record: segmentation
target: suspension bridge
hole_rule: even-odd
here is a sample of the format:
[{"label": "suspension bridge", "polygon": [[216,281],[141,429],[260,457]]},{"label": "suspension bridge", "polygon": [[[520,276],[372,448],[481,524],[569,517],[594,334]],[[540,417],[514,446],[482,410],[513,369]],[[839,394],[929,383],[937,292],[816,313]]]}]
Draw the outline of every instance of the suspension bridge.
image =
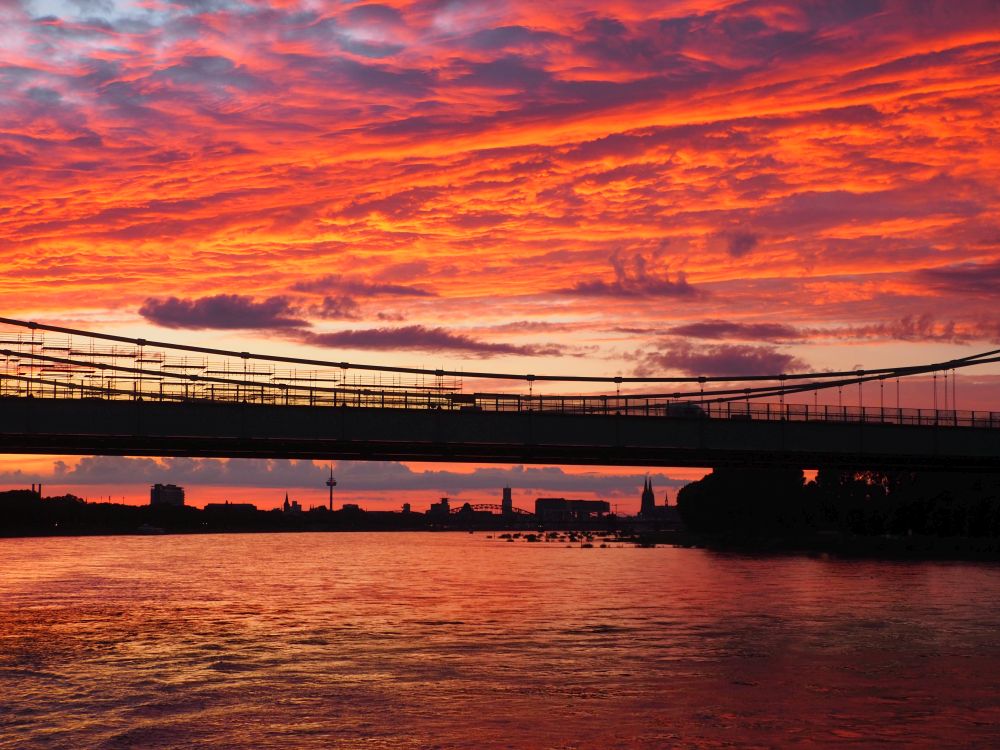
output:
[{"label": "suspension bridge", "polygon": [[[195,456],[652,466],[775,466],[1000,470],[1000,412],[955,409],[957,371],[1000,361],[1000,349],[942,362],[867,370],[697,377],[547,375],[413,368],[252,353],[114,335],[0,317],[0,452],[21,454]],[[900,404],[900,383],[917,377],[932,382],[935,408],[906,408]],[[878,391],[877,403],[864,403],[864,386]],[[844,405],[844,395],[857,388],[857,404]],[[595,393],[565,393],[565,389],[596,389]]]}]

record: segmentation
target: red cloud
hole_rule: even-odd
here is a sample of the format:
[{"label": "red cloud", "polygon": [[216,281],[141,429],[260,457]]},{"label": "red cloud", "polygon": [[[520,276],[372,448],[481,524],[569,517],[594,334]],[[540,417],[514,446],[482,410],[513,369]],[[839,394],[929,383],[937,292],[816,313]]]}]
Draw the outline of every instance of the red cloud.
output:
[{"label": "red cloud", "polygon": [[[571,0],[554,11],[535,3],[445,4],[404,2],[302,6],[248,2],[238,14],[214,3],[157,4],[127,9],[67,4],[58,17],[35,18],[16,3],[0,10],[0,251],[4,260],[0,291],[18,313],[143,316],[163,324],[300,327],[306,314],[359,321],[357,342],[406,346],[400,337],[376,322],[392,317],[426,345],[448,352],[551,356],[555,351],[532,325],[507,350],[455,333],[523,322],[569,326],[567,347],[595,347],[594,371],[621,357],[616,341],[638,349],[660,333],[715,321],[752,320],[798,331],[797,346],[856,337],[961,342],[995,336],[983,304],[996,298],[990,281],[1000,254],[995,117],[1000,87],[993,72],[1000,47],[994,3],[984,1],[867,4],[777,2],[597,3]],[[924,329],[884,322],[918,320],[943,305],[953,329]],[[729,340],[776,339],[764,330],[714,330]],[[294,310],[293,293],[311,295]],[[392,298],[391,311],[370,300]]]}]

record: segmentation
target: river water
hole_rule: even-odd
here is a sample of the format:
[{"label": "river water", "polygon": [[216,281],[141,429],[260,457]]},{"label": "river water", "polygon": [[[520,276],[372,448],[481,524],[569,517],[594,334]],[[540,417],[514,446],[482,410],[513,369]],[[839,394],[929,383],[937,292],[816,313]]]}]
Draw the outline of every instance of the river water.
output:
[{"label": "river water", "polygon": [[691,549],[623,547],[584,549],[553,543],[507,543],[478,534],[327,534],[0,539],[0,748],[557,748],[868,747],[894,743],[911,747],[984,747],[1000,745],[1000,566],[984,564],[903,563],[731,555]]}]

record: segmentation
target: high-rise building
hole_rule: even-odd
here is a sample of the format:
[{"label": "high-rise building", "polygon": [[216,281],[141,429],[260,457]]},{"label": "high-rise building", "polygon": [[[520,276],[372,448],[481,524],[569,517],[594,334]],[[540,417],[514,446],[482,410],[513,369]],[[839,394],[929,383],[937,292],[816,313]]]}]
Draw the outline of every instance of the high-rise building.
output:
[{"label": "high-rise building", "polygon": [[503,516],[509,516],[513,514],[512,489],[508,486],[503,487],[501,510]]},{"label": "high-rise building", "polygon": [[656,513],[655,496],[650,478],[646,477],[641,498],[641,506],[639,516],[646,518],[652,518]]},{"label": "high-rise building", "polygon": [[173,484],[161,484],[157,483],[152,486],[150,492],[150,506],[169,506],[180,507],[185,505],[185,495],[184,488]]}]

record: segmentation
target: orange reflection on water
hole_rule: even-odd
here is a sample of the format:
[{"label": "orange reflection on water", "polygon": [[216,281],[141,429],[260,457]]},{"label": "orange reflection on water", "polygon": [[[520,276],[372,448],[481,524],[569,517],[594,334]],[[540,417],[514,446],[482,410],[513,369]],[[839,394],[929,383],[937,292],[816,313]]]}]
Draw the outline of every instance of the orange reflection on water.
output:
[{"label": "orange reflection on water", "polygon": [[561,543],[507,543],[478,534],[290,534],[11,540],[0,542],[0,678],[4,684],[0,729],[1,747],[357,747],[609,747],[828,746],[902,742],[909,746],[986,746],[997,737],[1000,571],[991,565],[869,562],[732,556],[687,549],[567,548]]}]

